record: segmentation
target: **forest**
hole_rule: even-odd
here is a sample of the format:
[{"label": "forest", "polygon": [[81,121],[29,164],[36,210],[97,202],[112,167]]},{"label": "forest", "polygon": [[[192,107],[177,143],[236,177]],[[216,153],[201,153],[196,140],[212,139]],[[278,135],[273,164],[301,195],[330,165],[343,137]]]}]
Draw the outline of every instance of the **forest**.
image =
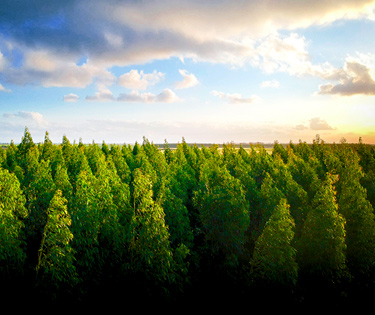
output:
[{"label": "forest", "polygon": [[350,144],[343,140],[337,144],[326,144],[318,135],[310,144],[301,141],[284,145],[275,142],[271,151],[259,144],[246,148],[230,143],[206,146],[188,145],[183,138],[176,148],[170,148],[167,141],[160,148],[144,137],[142,144],[126,145],[71,142],[64,136],[61,144],[53,144],[47,131],[43,143],[35,143],[26,127],[19,145],[13,142],[0,152],[0,291],[3,301],[16,300],[90,303],[96,300],[125,303],[138,300],[168,303],[196,301],[217,303],[222,300],[244,302],[250,305],[264,301],[285,301],[294,305],[312,305],[318,302],[345,305],[353,301],[362,303],[371,299],[375,286],[375,147],[361,142]]}]

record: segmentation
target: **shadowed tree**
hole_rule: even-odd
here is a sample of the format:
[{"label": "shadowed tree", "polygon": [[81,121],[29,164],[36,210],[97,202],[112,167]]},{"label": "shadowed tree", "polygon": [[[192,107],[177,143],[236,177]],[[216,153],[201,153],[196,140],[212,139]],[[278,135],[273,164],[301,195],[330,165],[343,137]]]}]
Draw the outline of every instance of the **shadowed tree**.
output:
[{"label": "shadowed tree", "polygon": [[256,242],[253,257],[251,263],[253,277],[258,281],[266,285],[270,284],[277,286],[290,286],[296,284],[298,273],[298,266],[296,262],[296,250],[291,244],[294,237],[294,229],[295,225],[292,217],[289,212],[289,206],[286,202],[286,199],[282,199],[273,212],[269,220],[268,220],[262,233]]},{"label": "shadowed tree", "polygon": [[346,234],[345,227],[345,220],[339,212],[335,197],[336,193],[333,186],[334,181],[333,176],[328,174],[326,179],[319,188],[312,202],[312,208],[308,214],[303,226],[301,236],[297,245],[297,260],[301,270],[306,274],[310,274],[319,278],[332,279],[337,279],[346,274],[346,249],[345,238]]},{"label": "shadowed tree", "polygon": [[24,238],[22,234],[22,229],[24,226],[24,221],[28,214],[25,204],[26,199],[25,198],[20,187],[20,183],[15,175],[0,167],[0,274],[8,274],[10,271],[21,270],[26,257],[23,247],[24,243]]},{"label": "shadowed tree", "polygon": [[136,169],[134,176],[134,187],[133,196],[134,216],[131,223],[132,227],[132,237],[130,242],[131,258],[131,262],[130,267],[132,271],[143,276],[147,279],[156,281],[158,283],[164,283],[168,281],[171,274],[173,260],[172,253],[169,242],[169,235],[167,227],[164,220],[165,215],[163,209],[152,199],[152,184],[148,175],[143,173],[141,169]]},{"label": "shadowed tree", "polygon": [[234,178],[225,167],[221,167],[211,160],[206,163],[202,168],[200,181],[194,196],[194,202],[195,206],[198,210],[200,223],[205,236],[205,244],[209,253],[214,256],[218,255],[223,257],[225,262],[231,265],[236,265],[238,261],[238,256],[242,253],[245,240],[245,232],[249,225],[250,220],[249,215],[249,205],[245,198],[245,194],[240,181]]},{"label": "shadowed tree", "polygon": [[359,156],[350,148],[346,144],[342,144],[339,148],[336,154],[342,163],[338,171],[339,180],[337,185],[338,193],[338,205],[340,213],[346,218],[346,233],[347,255],[348,265],[353,273],[358,273],[367,274],[371,268],[375,266],[375,216],[370,202],[366,199],[367,195],[365,190],[360,183],[363,173],[359,164]]},{"label": "shadowed tree", "polygon": [[65,291],[71,289],[78,282],[78,277],[74,263],[74,252],[71,246],[73,235],[68,227],[71,225],[71,219],[68,213],[66,204],[67,202],[60,190],[56,190],[56,192],[50,203],[47,213],[48,215],[47,222],[44,228],[42,240],[38,256],[38,262],[36,267],[37,281],[37,285],[44,290],[50,295],[54,295],[61,290]]}]

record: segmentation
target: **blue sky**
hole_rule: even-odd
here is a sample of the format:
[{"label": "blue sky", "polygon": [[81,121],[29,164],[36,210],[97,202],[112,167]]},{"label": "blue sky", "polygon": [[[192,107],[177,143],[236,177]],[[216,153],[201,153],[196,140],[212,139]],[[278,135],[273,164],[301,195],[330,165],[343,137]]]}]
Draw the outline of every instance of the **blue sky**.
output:
[{"label": "blue sky", "polygon": [[180,142],[183,136],[188,142],[285,142],[312,141],[318,133],[326,142],[339,142],[343,136],[350,142],[357,142],[360,136],[366,143],[375,143],[375,0],[315,1],[231,1],[227,0],[209,1],[166,0],[142,1],[89,0],[48,2],[40,0],[26,1],[13,1],[3,0],[0,5],[0,142],[20,141],[27,125],[35,141],[43,141],[46,130],[53,141],[59,143],[64,134],[72,141],[82,138],[83,142],[131,143],[142,141],[143,135],[155,143]]}]

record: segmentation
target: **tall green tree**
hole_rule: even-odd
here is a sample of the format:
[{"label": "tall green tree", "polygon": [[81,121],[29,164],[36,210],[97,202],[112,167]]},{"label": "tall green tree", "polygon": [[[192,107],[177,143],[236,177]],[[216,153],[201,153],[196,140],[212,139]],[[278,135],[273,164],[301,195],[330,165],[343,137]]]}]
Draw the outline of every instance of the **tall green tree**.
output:
[{"label": "tall green tree", "polygon": [[36,161],[34,166],[29,165],[28,178],[28,185],[25,189],[25,193],[27,198],[27,206],[29,210],[29,215],[25,223],[27,239],[29,259],[34,263],[37,258],[37,252],[40,246],[43,230],[47,220],[47,210],[55,192],[56,188],[51,173],[49,161],[41,160],[40,164]]},{"label": "tall green tree", "polygon": [[242,253],[245,240],[245,232],[249,225],[250,220],[249,215],[249,206],[246,200],[244,191],[240,181],[231,176],[227,169],[218,165],[212,161],[208,161],[202,168],[200,181],[194,196],[194,205],[198,209],[201,226],[205,236],[205,242],[208,251],[213,255],[224,256],[225,262],[235,266],[238,261],[238,256]]},{"label": "tall green tree", "polygon": [[22,231],[24,225],[24,221],[28,214],[25,204],[26,200],[20,187],[20,184],[16,176],[8,171],[0,167],[0,248],[0,274],[5,274],[18,269],[21,269],[26,257],[24,249],[24,242],[25,240]]},{"label": "tall green tree", "polygon": [[152,183],[148,175],[143,173],[141,169],[136,169],[134,176],[134,187],[133,196],[134,216],[132,220],[132,237],[130,242],[131,258],[131,262],[130,267],[133,272],[143,275],[146,279],[155,281],[159,283],[164,283],[170,281],[171,272],[173,265],[173,257],[169,242],[169,234],[168,229],[165,223],[165,215],[163,209],[152,199]]},{"label": "tall green tree", "polygon": [[89,170],[83,170],[78,174],[76,184],[76,191],[74,199],[74,203],[71,216],[72,222],[71,230],[74,236],[72,246],[76,253],[77,262],[76,266],[79,273],[83,280],[87,281],[91,280],[96,281],[100,275],[102,264],[99,253],[100,214],[99,209],[96,205],[96,193],[94,188],[96,184],[96,179],[89,168]]},{"label": "tall green tree", "polygon": [[45,160],[45,161],[53,159],[55,148],[52,142],[49,137],[49,134],[46,130],[44,142],[42,148],[41,158]]},{"label": "tall green tree", "polygon": [[359,156],[350,148],[346,144],[342,144],[336,154],[340,158],[341,164],[338,173],[339,180],[337,185],[338,187],[338,204],[340,213],[346,218],[346,232],[347,256],[348,264],[353,273],[360,273],[367,274],[371,268],[375,266],[375,217],[371,203],[366,198],[367,196],[365,188],[361,185],[360,181],[363,177],[363,173],[359,164]]},{"label": "tall green tree", "polygon": [[252,275],[258,280],[267,284],[287,286],[295,285],[297,281],[298,271],[298,266],[296,260],[296,250],[292,245],[295,225],[292,217],[289,212],[289,206],[286,202],[286,199],[282,199],[273,212],[269,220],[268,220],[262,233],[256,242],[253,257],[251,262],[252,270]]},{"label": "tall green tree", "polygon": [[48,290],[52,289],[52,294],[56,294],[59,289],[67,290],[72,289],[78,280],[78,275],[74,263],[75,262],[74,251],[71,246],[73,235],[69,228],[71,224],[71,219],[67,209],[67,201],[63,196],[61,190],[56,190],[49,207],[47,211],[48,215],[47,223],[44,228],[42,240],[38,255],[38,262],[36,268],[38,286]]},{"label": "tall green tree", "polygon": [[298,251],[297,260],[300,267],[304,273],[328,279],[337,279],[346,274],[346,247],[345,238],[346,234],[345,227],[345,219],[338,211],[334,187],[334,177],[328,174],[326,179],[322,184],[315,196],[312,204],[312,208],[308,214],[303,226],[301,236],[298,242]]},{"label": "tall green tree", "polygon": [[273,213],[275,209],[279,204],[282,199],[285,198],[284,194],[280,191],[272,177],[267,173],[263,181],[259,194],[259,201],[258,210],[254,218],[257,222],[255,229],[256,236],[259,236],[263,229],[265,225],[269,220]]}]

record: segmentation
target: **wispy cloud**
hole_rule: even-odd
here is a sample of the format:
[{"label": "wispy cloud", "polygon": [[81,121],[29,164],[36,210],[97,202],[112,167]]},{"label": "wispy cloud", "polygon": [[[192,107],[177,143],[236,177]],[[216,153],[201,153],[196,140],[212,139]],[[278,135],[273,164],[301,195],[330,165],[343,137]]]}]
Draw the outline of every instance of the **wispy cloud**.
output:
[{"label": "wispy cloud", "polygon": [[118,101],[134,103],[153,103],[157,102],[164,103],[171,103],[176,102],[180,100],[176,94],[170,89],[164,89],[161,93],[157,94],[149,93],[141,93],[141,94],[137,91],[133,91],[129,93],[121,93],[117,99]]},{"label": "wispy cloud", "polygon": [[250,97],[246,98],[245,98],[240,94],[236,93],[232,94],[221,92],[213,90],[212,93],[215,96],[217,96],[227,101],[232,104],[240,104],[253,103],[260,100],[260,99],[258,96],[254,95]]},{"label": "wispy cloud", "polygon": [[18,113],[7,113],[3,114],[3,117],[7,119],[11,124],[16,123],[14,124],[18,124],[20,123],[25,125],[30,124],[34,126],[43,127],[47,127],[48,125],[47,121],[44,119],[43,115],[38,112],[20,111],[16,112]]},{"label": "wispy cloud", "polygon": [[183,80],[178,82],[176,82],[175,87],[177,89],[183,89],[192,87],[198,84],[199,84],[199,82],[195,75],[191,73],[189,75],[187,70],[179,70],[179,73],[183,76]]},{"label": "wispy cloud", "polygon": [[0,92],[5,92],[10,93],[11,91],[12,90],[5,88],[0,82]]},{"label": "wispy cloud", "polygon": [[272,81],[264,81],[261,83],[261,87],[264,88],[278,88],[280,85],[279,81],[275,80],[270,80]]},{"label": "wispy cloud", "polygon": [[64,95],[63,100],[66,102],[77,102],[79,100],[79,96],[73,93],[69,93],[71,94]]}]

